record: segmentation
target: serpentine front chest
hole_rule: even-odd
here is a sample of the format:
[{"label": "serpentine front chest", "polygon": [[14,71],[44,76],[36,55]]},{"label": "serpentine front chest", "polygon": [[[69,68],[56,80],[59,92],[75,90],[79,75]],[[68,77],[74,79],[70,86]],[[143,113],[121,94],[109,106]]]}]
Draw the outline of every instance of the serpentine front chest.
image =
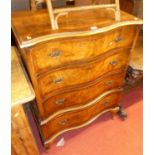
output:
[{"label": "serpentine front chest", "polygon": [[36,117],[38,121],[40,133],[44,144],[46,145],[53,141],[57,136],[67,131],[79,128],[89,124],[104,113],[109,111],[113,113],[113,114],[119,111],[119,102],[123,88],[122,88],[130,54],[131,49],[133,48],[135,39],[138,34],[140,25],[143,24],[141,20],[124,12],[121,12],[121,20],[116,22],[112,11],[107,9],[97,9],[80,12],[73,12],[59,19],[59,30],[51,30],[48,13],[46,10],[36,11],[30,11],[16,12],[12,13],[12,28],[19,47],[20,52],[22,56],[30,76],[36,95]]}]

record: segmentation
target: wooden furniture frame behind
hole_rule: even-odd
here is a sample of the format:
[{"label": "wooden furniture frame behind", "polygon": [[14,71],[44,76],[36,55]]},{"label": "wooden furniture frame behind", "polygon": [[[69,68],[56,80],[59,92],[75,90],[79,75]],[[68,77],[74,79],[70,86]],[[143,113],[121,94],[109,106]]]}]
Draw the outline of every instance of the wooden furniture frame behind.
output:
[{"label": "wooden furniture frame behind", "polygon": [[97,9],[103,8],[110,9],[114,12],[115,16],[115,20],[118,21],[120,21],[120,7],[119,0],[115,0],[115,3],[111,4],[106,4],[94,5],[96,4],[85,6],[80,6],[65,8],[54,9],[53,6],[52,1],[50,0],[32,0],[31,3],[31,8],[32,10],[36,10],[37,9],[37,5],[46,1],[46,3],[49,15],[51,26],[52,29],[55,30],[59,29],[58,24],[58,18],[61,16],[67,15],[69,12],[78,11]]}]

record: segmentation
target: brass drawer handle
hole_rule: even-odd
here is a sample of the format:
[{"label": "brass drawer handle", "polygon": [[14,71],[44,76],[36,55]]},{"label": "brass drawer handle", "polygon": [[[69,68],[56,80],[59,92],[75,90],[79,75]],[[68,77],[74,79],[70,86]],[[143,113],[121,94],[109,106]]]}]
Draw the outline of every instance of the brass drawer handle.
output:
[{"label": "brass drawer handle", "polygon": [[55,50],[48,54],[49,57],[59,57],[60,56],[62,52],[58,50]]},{"label": "brass drawer handle", "polygon": [[113,82],[112,80],[109,81],[108,82],[107,80],[106,85],[110,86],[114,83]]},{"label": "brass drawer handle", "polygon": [[60,120],[59,125],[67,125],[65,124],[69,121],[66,119],[65,119],[61,121]]},{"label": "brass drawer handle", "polygon": [[109,105],[109,101],[104,101],[103,104],[105,106]]},{"label": "brass drawer handle", "polygon": [[109,63],[113,66],[114,66],[119,62],[115,60],[114,60]]},{"label": "brass drawer handle", "polygon": [[56,105],[63,105],[65,100],[64,98],[62,99],[60,99],[55,102]]},{"label": "brass drawer handle", "polygon": [[62,82],[64,79],[65,78],[61,77],[57,79],[54,79],[53,82],[54,84],[58,84]]},{"label": "brass drawer handle", "polygon": [[123,38],[119,36],[120,37],[116,37],[114,41],[117,42],[119,42],[123,40]]}]

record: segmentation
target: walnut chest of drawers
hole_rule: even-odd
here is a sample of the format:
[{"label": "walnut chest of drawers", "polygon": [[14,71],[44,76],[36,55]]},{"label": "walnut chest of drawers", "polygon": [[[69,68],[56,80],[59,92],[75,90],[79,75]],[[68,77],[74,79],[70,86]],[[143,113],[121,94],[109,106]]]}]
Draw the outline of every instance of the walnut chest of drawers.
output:
[{"label": "walnut chest of drawers", "polygon": [[134,45],[135,39],[139,32],[140,25],[143,24],[141,20],[124,12],[121,12],[121,19],[118,23],[114,19],[113,11],[109,10],[97,9],[98,10],[79,12],[74,12],[70,13],[59,20],[59,30],[51,30],[50,23],[47,11],[45,10],[30,12],[16,12],[12,13],[12,27],[19,49],[28,71],[36,94],[36,106],[35,110],[39,128],[44,144],[48,144],[54,140],[59,135],[64,132],[82,127],[89,124],[105,112],[117,113],[119,109],[119,102],[123,88],[122,88],[129,58],[130,52]]}]

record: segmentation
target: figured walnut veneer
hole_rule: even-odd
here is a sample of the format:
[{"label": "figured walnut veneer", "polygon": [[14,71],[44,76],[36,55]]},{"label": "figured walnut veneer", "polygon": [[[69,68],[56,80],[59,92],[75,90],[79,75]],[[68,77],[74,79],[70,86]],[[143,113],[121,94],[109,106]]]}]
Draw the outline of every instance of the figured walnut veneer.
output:
[{"label": "figured walnut veneer", "polygon": [[112,112],[114,115],[119,109],[119,101],[124,83],[124,78],[128,64],[130,53],[135,43],[135,39],[139,32],[139,28],[142,23],[142,20],[135,17],[124,12],[121,12],[121,19],[118,23],[114,19],[114,15],[111,10],[98,9],[86,11],[70,13],[62,18],[59,19],[59,30],[51,30],[48,14],[45,10],[29,12],[14,12],[12,15],[12,28],[22,56],[27,68],[35,90],[37,103],[35,110],[39,128],[44,144],[47,145],[55,139],[59,135],[64,132],[82,127],[89,124],[105,112]]},{"label": "figured walnut veneer", "polygon": [[131,47],[134,36],[136,32],[136,27],[132,26],[127,26],[129,27],[123,27],[104,33],[87,37],[80,38],[71,38],[63,39],[55,41],[50,41],[43,44],[40,44],[37,46],[32,47],[30,50],[32,54],[32,57],[34,64],[35,71],[39,74],[48,70],[51,68],[58,67],[59,65],[63,66],[70,63],[81,60],[87,60],[92,59],[96,56],[100,56],[102,54],[107,52],[108,51],[116,48]]}]

